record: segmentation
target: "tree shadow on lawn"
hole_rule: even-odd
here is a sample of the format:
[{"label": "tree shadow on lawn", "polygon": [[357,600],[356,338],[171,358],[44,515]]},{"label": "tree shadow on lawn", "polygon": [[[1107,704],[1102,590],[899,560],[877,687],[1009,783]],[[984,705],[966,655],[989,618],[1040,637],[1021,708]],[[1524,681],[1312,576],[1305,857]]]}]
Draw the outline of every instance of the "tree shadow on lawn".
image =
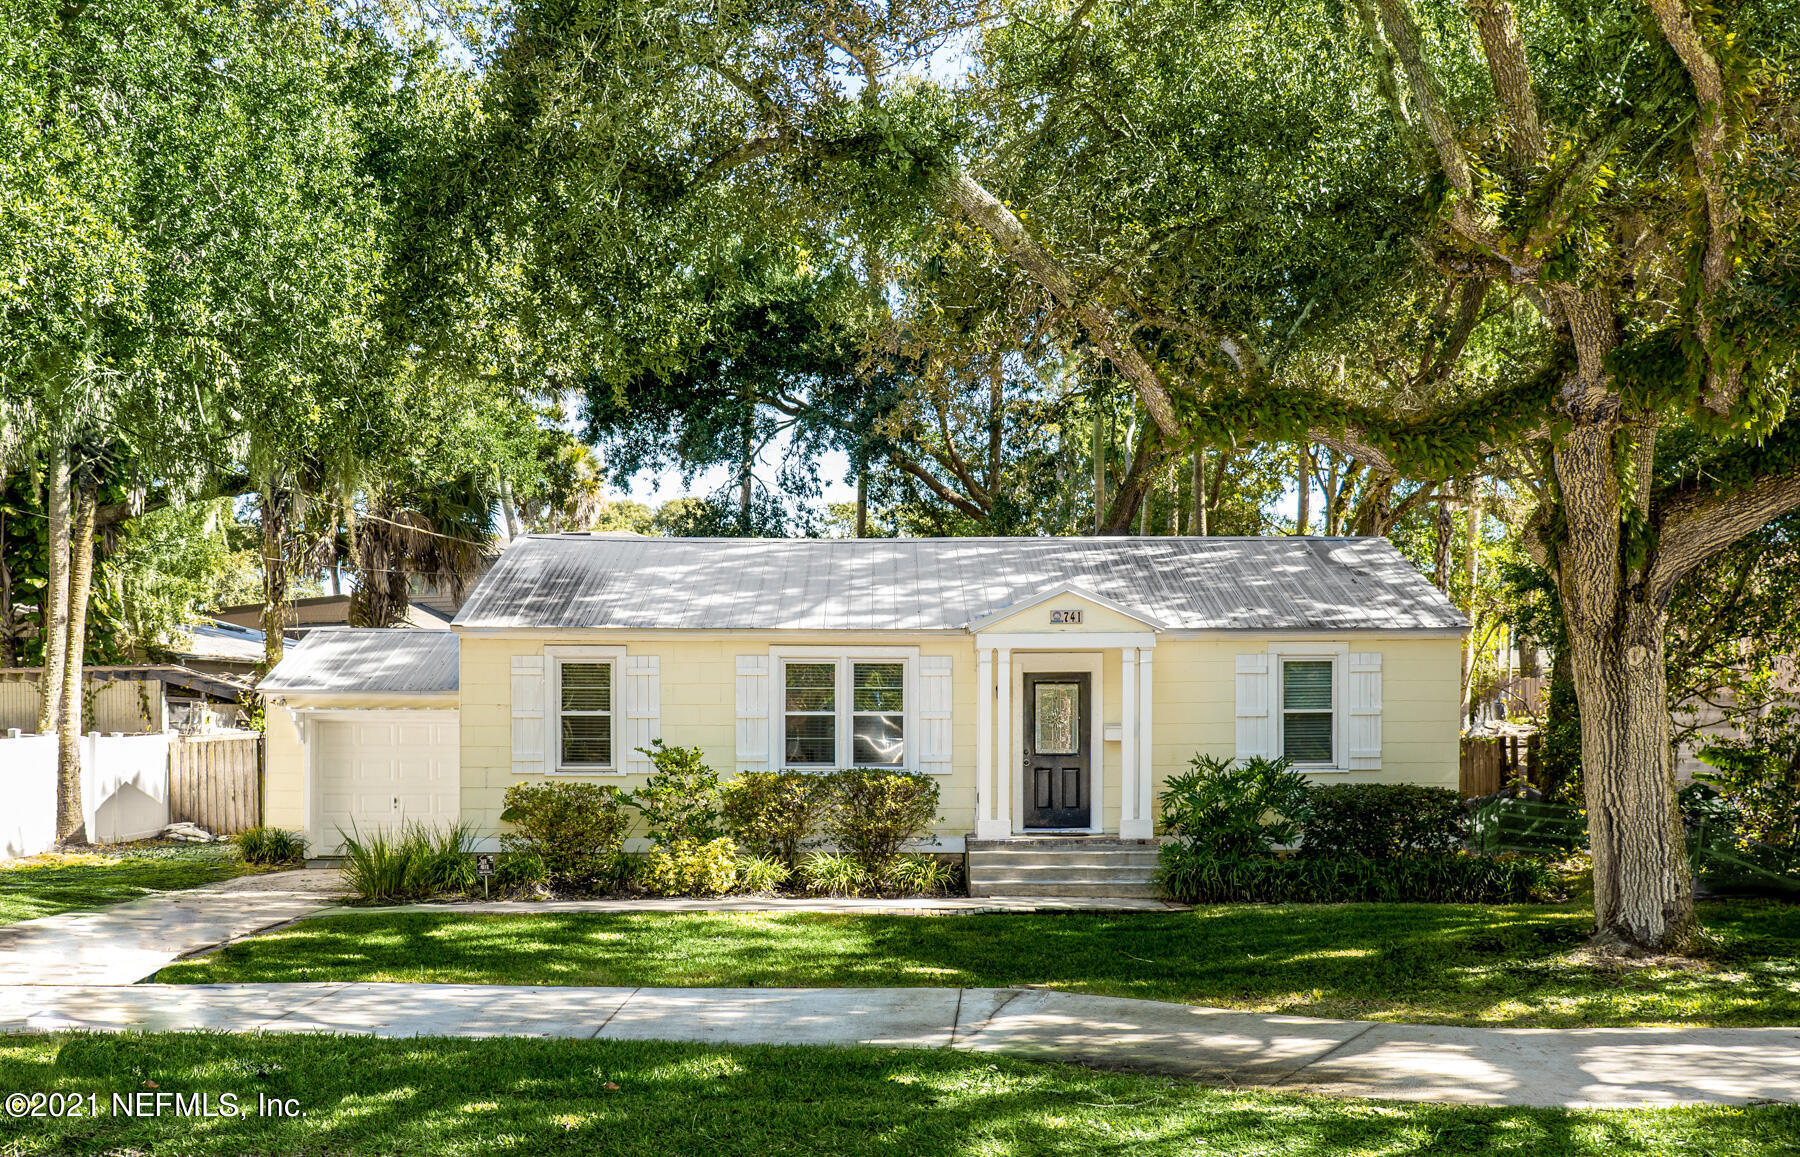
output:
[{"label": "tree shadow on lawn", "polygon": [[1800,1130],[1800,1108],[1783,1107],[1602,1112],[1427,1106],[1208,1089],[1174,1079],[1087,1071],[1076,1067],[943,1051],[719,1046],[650,1042],[414,1039],[170,1034],[143,1036],[14,1037],[0,1042],[0,1081],[9,1089],[111,1094],[140,1092],[233,1094],[253,1106],[259,1094],[296,1100],[305,1117],[37,1119],[0,1121],[0,1134],[21,1153],[176,1152],[195,1154],[485,1153],[500,1147],[533,1153],[706,1154],[830,1153],[859,1157],[924,1157],[986,1153],[1119,1155],[1274,1152],[1300,1157],[1316,1154],[1611,1154],[1687,1148],[1755,1157],[1789,1151]]},{"label": "tree shadow on lawn", "polygon": [[320,918],[162,971],[159,981],[373,980],[665,987],[1049,986],[1071,991],[1326,1017],[1555,1026],[1646,1023],[1800,1023],[1800,911],[1789,906],[1737,906],[1714,914],[1723,938],[1717,967],[1622,969],[1578,957],[1592,916],[1572,906],[1295,905],[1215,907],[1180,913],[979,914],[931,917],[779,914],[461,915],[451,912],[377,913]]}]

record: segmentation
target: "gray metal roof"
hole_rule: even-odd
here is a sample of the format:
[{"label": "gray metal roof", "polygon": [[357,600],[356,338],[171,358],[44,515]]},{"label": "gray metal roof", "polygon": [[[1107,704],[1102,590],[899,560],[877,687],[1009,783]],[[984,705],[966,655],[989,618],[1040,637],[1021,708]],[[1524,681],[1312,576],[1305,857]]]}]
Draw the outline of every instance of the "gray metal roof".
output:
[{"label": "gray metal roof", "polygon": [[560,628],[896,631],[961,629],[983,616],[1066,583],[1112,600],[1173,629],[1336,629],[1462,630],[1468,626],[1462,614],[1383,538],[1143,537],[888,539],[690,539],[570,534],[525,536],[508,548],[459,613],[454,624],[467,628]]},{"label": "gray metal roof", "polygon": [[323,628],[310,631],[303,640],[288,649],[282,661],[264,677],[257,689],[264,693],[334,693],[429,694],[455,692],[459,685],[459,639],[451,630],[343,628]]}]

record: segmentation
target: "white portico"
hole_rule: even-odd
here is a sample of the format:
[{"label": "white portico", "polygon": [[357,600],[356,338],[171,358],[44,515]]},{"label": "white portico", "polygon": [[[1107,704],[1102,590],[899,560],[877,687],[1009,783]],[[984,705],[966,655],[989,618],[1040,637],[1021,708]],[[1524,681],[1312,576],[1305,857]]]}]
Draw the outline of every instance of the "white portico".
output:
[{"label": "white portico", "polygon": [[968,626],[976,641],[976,838],[1112,832],[1127,840],[1152,837],[1153,655],[1163,624],[1140,611],[1071,584],[1062,584],[979,618]]}]

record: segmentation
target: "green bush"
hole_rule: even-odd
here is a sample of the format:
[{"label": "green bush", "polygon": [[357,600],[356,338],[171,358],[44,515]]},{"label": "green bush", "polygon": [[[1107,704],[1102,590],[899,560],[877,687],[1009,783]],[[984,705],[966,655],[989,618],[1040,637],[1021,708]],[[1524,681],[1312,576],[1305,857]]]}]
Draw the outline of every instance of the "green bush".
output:
[{"label": "green bush", "polygon": [[1361,783],[1311,787],[1301,812],[1302,853],[1309,856],[1355,855],[1372,859],[1391,859],[1420,852],[1449,852],[1462,844],[1467,817],[1458,793],[1451,789],[1402,784]]},{"label": "green bush", "polygon": [[497,859],[491,885],[503,894],[523,891],[532,891],[550,884],[550,874],[542,856],[533,851],[518,851],[505,854]]},{"label": "green bush", "polygon": [[895,863],[891,872],[891,879],[902,893],[927,896],[948,894],[956,886],[958,872],[952,864],[927,855],[901,856]]},{"label": "green bush", "polygon": [[1284,759],[1252,758],[1239,764],[1219,756],[1197,755],[1191,761],[1191,770],[1170,777],[1159,797],[1164,829],[1182,844],[1213,857],[1246,857],[1266,852],[1276,845],[1292,845],[1300,831],[1299,821],[1308,795],[1308,782]]},{"label": "green bush", "polygon": [[1185,845],[1170,843],[1161,848],[1156,880],[1166,899],[1187,903],[1268,902],[1297,903],[1389,902],[1496,903],[1538,902],[1560,898],[1560,883],[1553,869],[1541,859],[1519,856],[1486,857],[1460,852],[1423,853],[1384,860],[1352,855],[1328,857],[1214,856]]},{"label": "green bush", "polygon": [[721,814],[726,827],[741,846],[754,855],[775,859],[791,868],[797,863],[801,845],[814,830],[829,802],[830,778],[795,772],[743,772],[725,782],[721,790]]},{"label": "green bush", "polygon": [[737,890],[752,893],[771,893],[780,889],[793,874],[793,869],[781,860],[763,855],[742,856],[737,863]]},{"label": "green bush", "polygon": [[621,807],[617,790],[612,786],[577,782],[515,783],[506,790],[501,819],[517,829],[501,837],[503,847],[511,853],[537,855],[551,884],[584,891],[618,882],[624,867],[622,844],[629,821]]},{"label": "green bush", "polygon": [[704,844],[719,837],[719,775],[705,763],[698,747],[668,747],[658,738],[650,748],[636,749],[651,759],[655,769],[637,791],[620,794],[620,801],[640,812],[649,838],[658,845],[683,840]]},{"label": "green bush", "polygon": [[655,845],[639,866],[636,879],[652,894],[665,896],[718,896],[731,891],[737,880],[737,850],[732,840],[720,837],[703,843],[683,838]]},{"label": "green bush", "polygon": [[306,844],[304,838],[297,833],[271,827],[256,827],[234,835],[233,841],[245,862],[258,865],[271,865],[299,863],[304,861]]},{"label": "green bush", "polygon": [[470,827],[460,824],[445,830],[409,822],[395,831],[380,830],[366,836],[356,832],[343,834],[345,880],[360,899],[376,902],[424,900],[447,893],[469,891],[478,881],[469,850],[472,839]]},{"label": "green bush", "polygon": [[895,861],[906,844],[925,836],[937,816],[939,789],[933,778],[915,773],[856,770],[838,772],[830,777],[831,803],[824,822],[825,835],[838,851],[859,865],[868,884],[878,889],[888,884]]},{"label": "green bush", "polygon": [[861,894],[865,889],[865,870],[855,859],[846,855],[817,852],[803,859],[797,869],[803,890],[810,895],[852,896]]}]

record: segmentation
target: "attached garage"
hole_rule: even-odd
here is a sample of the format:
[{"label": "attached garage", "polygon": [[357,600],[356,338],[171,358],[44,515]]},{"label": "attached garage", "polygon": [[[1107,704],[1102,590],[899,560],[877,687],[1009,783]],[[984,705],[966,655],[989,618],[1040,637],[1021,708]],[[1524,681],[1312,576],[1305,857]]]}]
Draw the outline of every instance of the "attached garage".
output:
[{"label": "attached garage", "polygon": [[[457,638],[449,631],[336,629],[311,632],[260,685],[267,706],[270,778],[265,823],[305,832],[310,856],[341,855],[344,834],[392,831],[415,821],[443,830],[460,821],[460,797]],[[282,776],[285,768],[300,770],[303,777]]]}]

